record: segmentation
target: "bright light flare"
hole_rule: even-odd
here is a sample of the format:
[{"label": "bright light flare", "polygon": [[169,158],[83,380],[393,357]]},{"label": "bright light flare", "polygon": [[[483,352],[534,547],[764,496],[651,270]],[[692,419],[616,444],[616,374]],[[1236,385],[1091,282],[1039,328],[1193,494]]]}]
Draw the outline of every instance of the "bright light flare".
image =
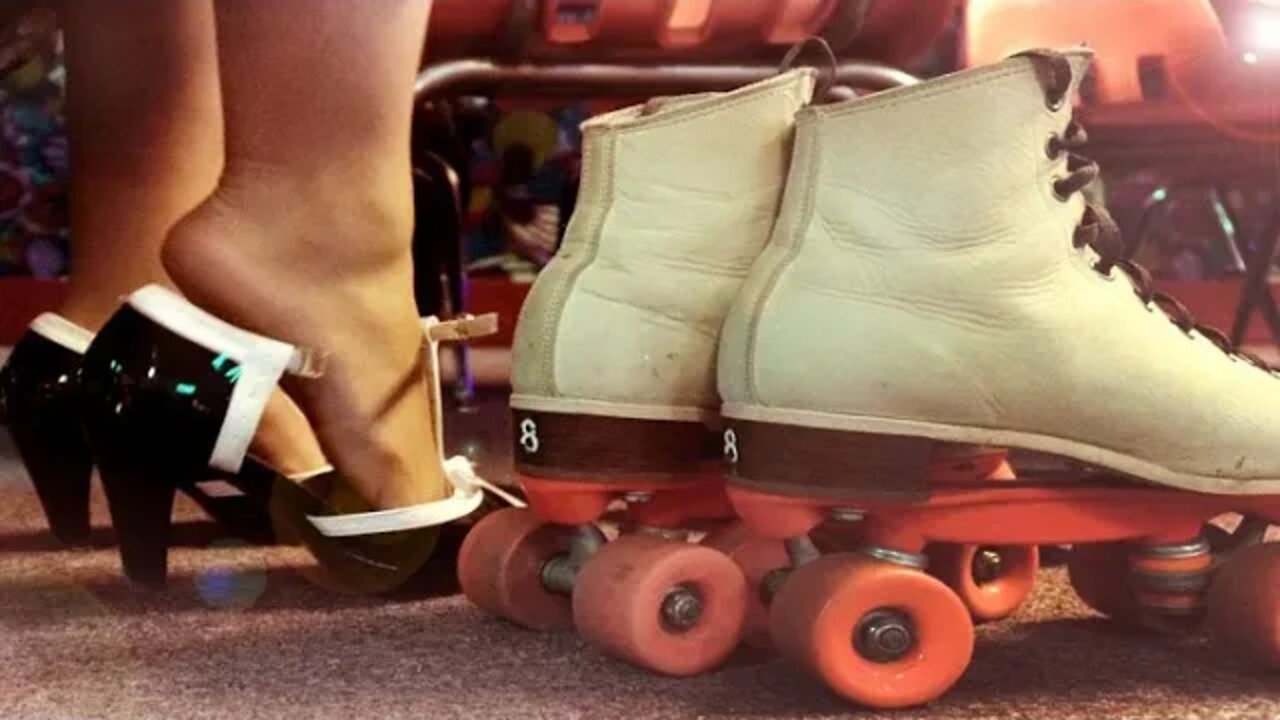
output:
[{"label": "bright light flare", "polygon": [[1259,8],[1257,12],[1252,13],[1248,20],[1250,44],[1253,50],[1280,50],[1280,13],[1269,8],[1263,9]]}]

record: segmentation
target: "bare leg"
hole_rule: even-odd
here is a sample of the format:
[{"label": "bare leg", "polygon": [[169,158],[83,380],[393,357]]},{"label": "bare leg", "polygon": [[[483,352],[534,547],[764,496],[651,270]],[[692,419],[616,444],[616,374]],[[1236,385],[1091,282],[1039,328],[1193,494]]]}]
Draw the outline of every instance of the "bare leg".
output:
[{"label": "bare leg", "polygon": [[[69,319],[95,331],[117,309],[121,297],[148,283],[169,283],[161,266],[160,249],[172,225],[212,193],[223,167],[223,133],[212,0],[113,0],[109,2],[66,1],[59,9],[65,36],[68,79],[68,127],[73,175],[71,200],[72,268],[68,299],[61,311]],[[323,457],[304,419],[282,394],[272,404],[254,448],[289,472],[303,472],[323,463]]]},{"label": "bare leg", "polygon": [[223,165],[222,125],[211,0],[115,0],[109,3],[68,0],[59,8],[66,41],[68,123],[73,179],[71,199],[72,267],[69,298],[62,310],[72,321],[96,330],[118,306],[121,297],[146,284],[164,279],[159,250],[171,226],[212,192]]},{"label": "bare leg", "polygon": [[232,321],[265,334],[332,353],[324,378],[300,382],[294,390],[330,459],[368,501],[381,508],[437,499],[447,494],[434,444],[413,293],[410,239],[413,223],[409,147],[413,79],[423,46],[429,3],[423,0],[218,0],[216,7],[226,133],[226,167],[214,195],[174,229],[164,250],[165,265],[179,286],[194,301]]}]

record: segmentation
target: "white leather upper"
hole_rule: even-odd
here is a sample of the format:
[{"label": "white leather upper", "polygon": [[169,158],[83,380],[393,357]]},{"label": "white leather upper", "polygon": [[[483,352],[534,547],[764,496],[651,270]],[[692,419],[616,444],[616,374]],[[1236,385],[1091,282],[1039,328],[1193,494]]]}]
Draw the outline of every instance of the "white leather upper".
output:
[{"label": "white leather upper", "polygon": [[[1044,146],[1052,133],[1063,133],[1072,109],[1050,110],[1030,59],[1018,58],[848,103],[803,110],[798,119],[795,160],[774,238],[753,269],[727,320],[722,340],[719,383],[728,416],[999,444],[1017,435],[1025,445],[1111,466],[1154,481],[1208,491],[1249,493],[1280,491],[1280,378],[1224,353],[1199,333],[1185,334],[1156,306],[1143,306],[1126,274],[1116,268],[1109,280],[1094,269],[1094,251],[1072,247],[1072,234],[1085,208],[1079,192],[1063,202],[1053,194],[1052,182],[1067,173],[1066,159],[1049,160]],[[1087,51],[1069,52],[1077,84],[1088,63]]]},{"label": "white leather upper", "polygon": [[518,321],[514,345],[513,406],[601,414],[699,420],[719,405],[715,387],[715,357],[722,320],[742,280],[768,238],[780,197],[790,150],[794,113],[811,98],[814,71],[798,70],[731,92],[662,99],[597,117],[585,123],[582,189],[561,250],[537,279]]}]

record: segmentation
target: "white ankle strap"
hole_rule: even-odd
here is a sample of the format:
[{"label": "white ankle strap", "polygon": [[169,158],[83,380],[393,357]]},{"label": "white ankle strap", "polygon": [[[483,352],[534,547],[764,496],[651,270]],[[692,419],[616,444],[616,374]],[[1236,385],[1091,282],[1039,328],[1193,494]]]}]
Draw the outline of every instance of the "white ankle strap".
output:
[{"label": "white ankle strap", "polygon": [[53,313],[45,312],[36,317],[30,325],[30,330],[50,341],[78,354],[82,355],[86,352],[94,337],[94,333],[59,315]]},{"label": "white ankle strap", "polygon": [[470,461],[460,455],[444,461],[445,474],[453,488],[451,496],[442,500],[400,508],[378,511],[327,516],[308,516],[308,520],[326,537],[342,537],[370,535],[439,526],[466,516],[475,511],[483,501],[484,489],[492,492],[517,507],[524,507],[524,503],[501,489],[476,475]]},{"label": "white ankle strap", "polygon": [[[133,292],[126,300],[135,310],[188,340],[235,361],[238,365],[236,383],[209,461],[210,467],[229,472],[239,472],[266,406],[282,375],[286,373],[305,378],[317,378],[324,374],[329,354],[322,350],[297,346],[239,328],[194,305],[177,293],[157,285],[150,285]],[[424,342],[430,346],[428,371],[433,383],[432,411],[439,427],[438,366],[436,349],[439,342],[461,340],[491,334],[497,330],[497,315],[492,314],[478,317],[464,316],[448,322],[426,317],[422,322]],[[62,319],[44,318],[36,331],[61,337],[74,335]]]},{"label": "white ankle strap", "polygon": [[269,398],[284,372],[295,367],[302,369],[309,367],[309,355],[292,345],[239,328],[194,305],[177,293],[157,285],[150,285],[133,292],[126,301],[133,309],[171,331],[219,355],[213,367],[219,371],[227,359],[234,361],[236,377],[227,410],[209,460],[210,467],[228,472],[239,472]]},{"label": "white ankle strap", "polygon": [[[525,507],[518,498],[478,476],[469,460],[461,455],[442,460],[445,475],[454,492],[446,499],[413,506],[379,511],[328,516],[312,516],[308,518],[321,534],[330,537],[361,536],[437,526],[465,517],[475,511],[483,501],[483,491],[487,490],[513,506]],[[436,447],[443,448],[443,410],[439,390],[440,386],[438,348],[441,342],[462,341],[495,333],[498,329],[497,314],[489,314],[477,317],[467,315],[444,322],[434,317],[422,318],[423,340],[427,347],[426,360],[432,418],[436,431]]]},{"label": "white ankle strap", "polygon": [[[191,341],[238,362],[238,377],[209,462],[211,467],[229,472],[239,471],[268,400],[284,373],[313,378],[323,375],[329,354],[323,351],[299,347],[244,330],[213,316],[167,288],[151,285],[134,292],[127,301],[136,310]],[[376,512],[309,518],[322,534],[335,537],[381,533],[443,524],[470,514],[482,503],[484,487],[512,504],[521,505],[517,499],[478,477],[465,457],[440,460],[454,492],[445,500],[409,507]],[[436,448],[443,448],[441,428],[443,417],[439,386],[438,344],[443,341],[460,341],[497,332],[497,314],[476,317],[467,315],[444,322],[432,317],[422,319],[423,342],[427,347],[427,373],[429,377],[431,410],[437,433]],[[43,328],[64,329],[60,323],[46,319]]]}]

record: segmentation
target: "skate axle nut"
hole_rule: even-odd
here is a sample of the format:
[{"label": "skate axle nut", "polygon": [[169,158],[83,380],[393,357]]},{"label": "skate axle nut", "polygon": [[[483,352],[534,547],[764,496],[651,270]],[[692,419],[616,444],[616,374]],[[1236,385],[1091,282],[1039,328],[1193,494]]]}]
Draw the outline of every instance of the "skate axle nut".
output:
[{"label": "skate axle nut", "polygon": [[544,562],[540,574],[542,585],[549,591],[564,595],[571,595],[575,584],[580,565],[576,563],[567,555],[558,555]]},{"label": "skate axle nut", "polygon": [[899,660],[908,654],[916,642],[914,628],[910,618],[904,613],[898,610],[889,608],[880,608],[872,611],[862,618],[854,633],[854,646],[858,653],[868,660],[879,663],[889,663]]},{"label": "skate axle nut", "polygon": [[668,630],[678,633],[687,631],[696,626],[702,617],[704,606],[702,599],[694,588],[681,585],[670,590],[662,602],[660,611],[663,624]]},{"label": "skate axle nut", "polygon": [[976,553],[972,562],[972,575],[975,582],[980,585],[988,584],[1000,578],[1004,571],[1004,559],[997,549],[983,548]]}]

